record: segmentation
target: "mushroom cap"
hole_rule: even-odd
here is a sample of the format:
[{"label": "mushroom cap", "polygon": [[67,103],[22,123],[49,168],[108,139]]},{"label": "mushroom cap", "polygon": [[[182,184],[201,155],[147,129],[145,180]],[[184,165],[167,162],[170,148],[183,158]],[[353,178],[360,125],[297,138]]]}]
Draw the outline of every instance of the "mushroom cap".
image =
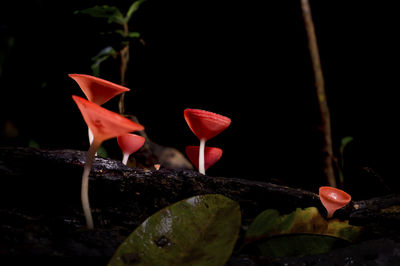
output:
[{"label": "mushroom cap", "polygon": [[[204,156],[204,166],[205,170],[206,170],[217,162],[221,157],[223,152],[222,149],[214,147],[205,147]],[[194,164],[197,169],[199,169],[199,146],[187,146],[185,149],[187,155],[190,161]]]},{"label": "mushroom cap", "polygon": [[127,133],[129,134],[124,134],[117,137],[117,140],[118,144],[123,152],[123,153],[127,154],[131,154],[137,151],[138,150],[143,146],[145,142],[145,138],[141,136],[134,134]]},{"label": "mushroom cap", "polygon": [[128,119],[118,114],[108,110],[100,106],[81,97],[73,95],[72,97],[81,112],[84,119],[87,125],[90,129],[94,135],[94,139],[98,141],[102,141],[125,134],[131,132],[143,130],[144,128],[143,126]]},{"label": "mushroom cap", "polygon": [[325,186],[324,186],[319,188],[319,196],[322,203],[327,210],[328,212],[328,216],[331,215],[337,210],[347,205],[351,200],[351,196],[347,193],[342,190],[333,187]]},{"label": "mushroom cap", "polygon": [[69,74],[69,76],[76,81],[86,96],[88,100],[95,103],[99,105],[103,104],[115,96],[119,94],[130,90],[125,87],[100,78],[88,75],[82,74]]},{"label": "mushroom cap", "polygon": [[217,135],[226,129],[231,123],[231,119],[227,117],[211,112],[203,110],[197,109],[184,109],[184,115],[185,119],[189,127],[192,131],[199,139],[203,139],[208,140]]}]

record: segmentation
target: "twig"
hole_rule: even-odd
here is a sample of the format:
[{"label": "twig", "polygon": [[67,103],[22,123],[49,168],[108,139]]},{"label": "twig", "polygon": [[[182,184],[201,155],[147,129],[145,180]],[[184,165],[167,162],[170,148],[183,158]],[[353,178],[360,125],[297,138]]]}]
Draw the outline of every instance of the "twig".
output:
[{"label": "twig", "polygon": [[[120,52],[121,62],[120,72],[121,80],[121,85],[126,86],[126,74],[128,66],[129,60],[129,43],[122,48]],[[122,93],[120,96],[119,107],[119,111],[122,116],[125,112],[125,93]]]},{"label": "twig", "polygon": [[327,99],[325,90],[324,79],[321,66],[317,42],[313,20],[312,19],[310,6],[308,0],[301,0],[301,5],[305,27],[307,33],[308,43],[310,53],[314,72],[314,76],[321,119],[321,130],[324,136],[323,152],[324,156],[324,173],[330,186],[336,187],[336,179],[333,165],[334,159],[332,144],[330,113],[327,102]]},{"label": "twig", "polygon": [[[126,79],[126,75],[129,61],[130,57],[129,45],[129,41],[127,41],[124,46],[120,51],[121,62],[120,69],[120,79],[121,85],[126,86],[127,84]],[[120,95],[119,107],[119,111],[122,116],[125,112],[125,92]],[[129,33],[128,25],[127,23],[123,23],[123,29],[124,37],[127,38]]]}]

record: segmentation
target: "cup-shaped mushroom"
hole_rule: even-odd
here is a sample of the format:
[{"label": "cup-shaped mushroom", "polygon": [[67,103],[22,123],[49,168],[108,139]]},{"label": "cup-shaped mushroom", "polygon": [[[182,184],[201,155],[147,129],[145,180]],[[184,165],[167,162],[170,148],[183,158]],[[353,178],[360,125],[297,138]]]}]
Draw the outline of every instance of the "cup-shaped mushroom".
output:
[{"label": "cup-shaped mushroom", "polygon": [[[204,158],[204,166],[205,170],[206,170],[217,162],[221,157],[223,152],[222,149],[214,147],[205,147]],[[187,155],[189,159],[198,170],[199,168],[199,146],[187,146],[185,149]]]},{"label": "cup-shaped mushroom", "polygon": [[211,112],[197,109],[196,109],[184,109],[184,115],[185,119],[189,127],[192,131],[200,140],[202,139],[206,141],[217,135],[226,129],[231,123],[231,119],[227,117]]},{"label": "cup-shaped mushroom", "polygon": [[145,128],[143,126],[132,121],[118,114],[108,110],[100,106],[81,97],[77,96],[72,96],[77,105],[80,110],[85,121],[87,125],[93,133],[94,139],[99,142],[125,134],[130,132],[143,130]]},{"label": "cup-shaped mushroom", "polygon": [[134,134],[123,134],[125,135],[118,136],[117,139],[118,144],[121,149],[123,153],[123,158],[122,162],[126,165],[129,157],[129,155],[133,154],[143,146],[145,142],[145,138],[141,136]]},{"label": "cup-shaped mushroom", "polygon": [[326,209],[328,214],[327,217],[330,218],[332,217],[335,211],[347,205],[351,200],[351,196],[347,193],[342,190],[333,187],[325,186],[319,188],[319,196],[321,201],[323,205]]},{"label": "cup-shaped mushroom", "polygon": [[100,78],[88,75],[82,74],[69,74],[69,76],[76,81],[86,96],[88,100],[95,103],[99,105],[103,104],[115,96],[124,92],[129,91],[129,89],[125,87],[111,82]]}]

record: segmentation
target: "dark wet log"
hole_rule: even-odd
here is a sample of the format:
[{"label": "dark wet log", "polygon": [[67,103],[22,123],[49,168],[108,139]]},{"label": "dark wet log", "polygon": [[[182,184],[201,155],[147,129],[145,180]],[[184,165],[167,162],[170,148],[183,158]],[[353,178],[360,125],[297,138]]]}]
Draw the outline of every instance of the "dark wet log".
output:
[{"label": "dark wet log", "polygon": [[[191,196],[200,194],[217,193],[225,195],[240,202],[246,217],[254,216],[264,209],[272,207],[278,207],[283,210],[290,210],[295,206],[300,207],[315,206],[319,204],[318,196],[310,192],[263,182],[256,182],[240,179],[204,176],[195,171],[186,169],[176,170],[169,169],[151,170],[130,168],[115,160],[100,158],[96,158],[90,177],[90,194],[92,205],[98,207],[113,207],[114,212],[118,212],[121,207],[126,208],[125,204],[130,205],[129,210],[140,206],[147,210],[146,215],[177,201]],[[71,202],[77,203],[71,196],[57,190],[79,191],[81,174],[86,152],[71,150],[57,150],[49,151],[26,148],[1,148],[0,153],[0,172],[2,179],[3,195],[7,194],[15,188],[9,187],[14,183],[29,182],[30,191],[21,191],[17,189],[8,197],[19,197],[20,201],[34,189],[40,194],[56,194],[52,196],[57,198],[61,195],[71,198]]]},{"label": "dark wet log", "polygon": [[[219,193],[238,201],[242,209],[244,225],[248,224],[257,214],[268,208],[276,208],[286,213],[299,207],[317,206],[321,212],[325,212],[316,193],[277,185],[240,179],[204,176],[192,170],[184,169],[179,170],[165,169],[155,170],[130,168],[115,160],[100,158],[96,158],[90,178],[89,193],[96,230],[90,231],[84,229],[84,222],[80,202],[80,183],[86,152],[71,150],[41,150],[29,148],[0,148],[0,215],[1,219],[0,238],[0,256],[13,262],[24,257],[26,262],[32,259],[42,262],[43,258],[74,264],[89,262],[104,265],[124,238],[149,216],[158,210],[182,199],[198,194]],[[396,195],[389,195],[384,197],[354,202],[336,213],[338,217],[347,218],[353,223],[369,227],[367,238],[374,239],[390,236],[393,248],[398,248],[400,196]],[[241,263],[249,259],[240,256],[235,258]],[[365,249],[367,244],[360,243],[360,252]],[[348,253],[344,248],[343,257]],[[317,256],[309,260],[318,260]],[[371,241],[371,246],[377,244]]]},{"label": "dark wet log", "polygon": [[[90,194],[92,206],[97,208],[106,207],[116,213],[123,212],[125,216],[128,211],[132,211],[132,216],[127,218],[137,221],[137,213],[147,216],[161,208],[185,198],[200,194],[217,193],[224,195],[240,202],[245,218],[251,218],[267,208],[276,208],[284,212],[292,210],[297,207],[304,207],[315,206],[324,211],[317,194],[311,192],[268,183],[258,182],[240,179],[204,176],[195,171],[186,169],[176,170],[168,169],[152,170],[125,167],[121,162],[112,159],[96,158],[90,177]],[[34,193],[33,201],[45,201],[45,205],[49,204],[48,198],[68,206],[80,207],[79,196],[81,172],[84,164],[86,152],[73,150],[41,150],[30,148],[0,148],[0,169],[2,202],[13,202],[24,205],[26,199]],[[342,210],[337,211],[337,217],[348,218],[360,224],[377,220],[388,220],[397,222],[400,217],[397,206],[400,206],[400,197],[396,195],[391,195],[369,200],[354,202]]]}]

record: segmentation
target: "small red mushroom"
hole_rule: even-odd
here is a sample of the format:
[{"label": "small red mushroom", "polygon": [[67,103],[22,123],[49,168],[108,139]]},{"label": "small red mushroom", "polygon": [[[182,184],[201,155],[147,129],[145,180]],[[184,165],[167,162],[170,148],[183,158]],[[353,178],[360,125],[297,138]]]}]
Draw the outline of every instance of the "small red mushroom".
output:
[{"label": "small red mushroom", "polygon": [[[222,149],[214,147],[205,147],[204,156],[204,169],[206,170],[217,162],[221,157],[223,152]],[[187,155],[190,161],[194,164],[197,169],[199,169],[199,146],[187,146],[185,149]]]},{"label": "small red mushroom", "polygon": [[[117,95],[131,90],[128,88],[97,77],[92,76],[83,74],[69,74],[68,76],[76,81],[86,96],[88,100],[97,104],[101,105],[108,101],[112,98]],[[89,135],[89,141],[91,145],[93,139],[93,135],[90,129],[88,133]]]},{"label": "small red mushroom", "polygon": [[184,115],[185,119],[189,127],[192,131],[198,138],[200,140],[199,157],[199,172],[205,175],[204,160],[204,156],[205,142],[210,139],[217,135],[226,129],[231,123],[231,119],[227,117],[211,112],[203,110],[195,109],[184,109]]},{"label": "small red mushroom", "polygon": [[72,97],[79,109],[88,127],[93,133],[94,138],[87,155],[82,177],[81,199],[87,226],[89,229],[93,229],[93,220],[91,214],[88,195],[88,187],[89,175],[97,149],[98,149],[103,141],[112,138],[134,131],[144,130],[143,126],[132,121],[118,114],[101,107],[98,105],[83,98],[73,95]]},{"label": "small red mushroom", "polygon": [[351,196],[347,193],[339,189],[332,187],[326,186],[324,186],[319,188],[319,196],[322,203],[326,209],[328,214],[327,217],[330,218],[332,217],[335,211],[347,205],[351,200]]},{"label": "small red mushroom", "polygon": [[203,110],[195,109],[185,109],[184,112],[184,117],[190,128],[197,137],[201,139],[209,140],[223,131],[230,125],[231,121],[229,118],[215,113]]},{"label": "small red mushroom", "polygon": [[145,142],[145,138],[141,136],[134,134],[125,134],[117,137],[117,141],[119,146],[123,152],[123,156],[122,163],[126,165],[128,160],[129,156],[138,150],[143,146]]},{"label": "small red mushroom", "polygon": [[101,105],[108,101],[115,96],[122,93],[131,90],[125,87],[111,82],[100,78],[88,75],[82,74],[69,74],[68,76],[75,80],[78,84],[86,96],[88,100],[97,104]]}]

